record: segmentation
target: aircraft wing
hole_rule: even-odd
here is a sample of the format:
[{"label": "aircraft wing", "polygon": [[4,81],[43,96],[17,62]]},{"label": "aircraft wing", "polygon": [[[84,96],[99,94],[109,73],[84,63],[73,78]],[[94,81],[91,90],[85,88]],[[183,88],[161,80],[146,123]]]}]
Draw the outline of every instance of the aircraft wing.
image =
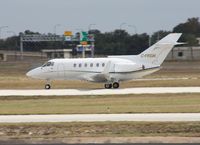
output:
[{"label": "aircraft wing", "polygon": [[109,61],[106,65],[103,71],[99,74],[97,74],[92,77],[94,81],[100,82],[104,82],[109,81],[110,77],[109,73],[111,65],[111,61]]}]

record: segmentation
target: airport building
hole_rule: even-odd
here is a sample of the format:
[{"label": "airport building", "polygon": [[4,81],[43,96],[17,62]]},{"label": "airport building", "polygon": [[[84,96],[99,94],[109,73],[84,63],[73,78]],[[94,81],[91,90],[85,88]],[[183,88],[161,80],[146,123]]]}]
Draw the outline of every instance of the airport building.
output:
[{"label": "airport building", "polygon": [[168,55],[166,59],[167,60],[200,60],[200,47],[174,47]]},{"label": "airport building", "polygon": [[190,46],[184,47],[182,46],[178,47],[174,47],[168,55],[166,59],[167,60],[200,60],[200,38],[197,38],[197,39],[199,46],[194,46],[188,47]]}]

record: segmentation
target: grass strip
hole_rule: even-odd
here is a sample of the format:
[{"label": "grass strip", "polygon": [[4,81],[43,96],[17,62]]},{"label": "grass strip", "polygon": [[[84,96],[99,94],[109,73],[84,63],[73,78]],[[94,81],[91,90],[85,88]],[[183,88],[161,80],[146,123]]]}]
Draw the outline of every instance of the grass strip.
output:
[{"label": "grass strip", "polygon": [[28,97],[22,96],[24,97],[0,97],[0,115],[4,115],[29,114],[81,114],[116,113],[200,113],[200,94],[144,94],[142,95],[120,95],[98,96],[48,96]]}]

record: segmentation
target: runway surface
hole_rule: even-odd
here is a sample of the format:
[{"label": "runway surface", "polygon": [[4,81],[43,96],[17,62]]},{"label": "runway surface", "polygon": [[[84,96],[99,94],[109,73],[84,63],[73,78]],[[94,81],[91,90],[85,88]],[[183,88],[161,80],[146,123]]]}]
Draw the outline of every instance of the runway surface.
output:
[{"label": "runway surface", "polygon": [[166,121],[200,121],[200,113],[146,113],[144,114],[80,114],[60,115],[1,115],[0,118],[0,123],[21,123],[40,122],[95,122],[114,121],[157,121],[161,122]]},{"label": "runway surface", "polygon": [[43,90],[45,89],[39,90],[0,90],[0,96],[64,96],[87,95],[111,95],[130,94],[156,94],[175,93],[200,93],[200,87],[145,87],[141,88],[131,88],[113,89],[87,89],[59,89]]}]

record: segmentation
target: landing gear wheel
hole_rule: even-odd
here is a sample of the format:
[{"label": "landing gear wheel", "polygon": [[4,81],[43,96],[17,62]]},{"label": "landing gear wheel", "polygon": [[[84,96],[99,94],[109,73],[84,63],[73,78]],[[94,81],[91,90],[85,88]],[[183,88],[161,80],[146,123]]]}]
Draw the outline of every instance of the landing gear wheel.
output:
[{"label": "landing gear wheel", "polygon": [[108,89],[112,88],[112,84],[106,84],[103,86],[107,89]]},{"label": "landing gear wheel", "polygon": [[114,82],[113,84],[113,88],[119,88],[119,83],[118,82]]},{"label": "landing gear wheel", "polygon": [[51,89],[51,85],[50,84],[46,84],[45,87],[45,89]]}]

